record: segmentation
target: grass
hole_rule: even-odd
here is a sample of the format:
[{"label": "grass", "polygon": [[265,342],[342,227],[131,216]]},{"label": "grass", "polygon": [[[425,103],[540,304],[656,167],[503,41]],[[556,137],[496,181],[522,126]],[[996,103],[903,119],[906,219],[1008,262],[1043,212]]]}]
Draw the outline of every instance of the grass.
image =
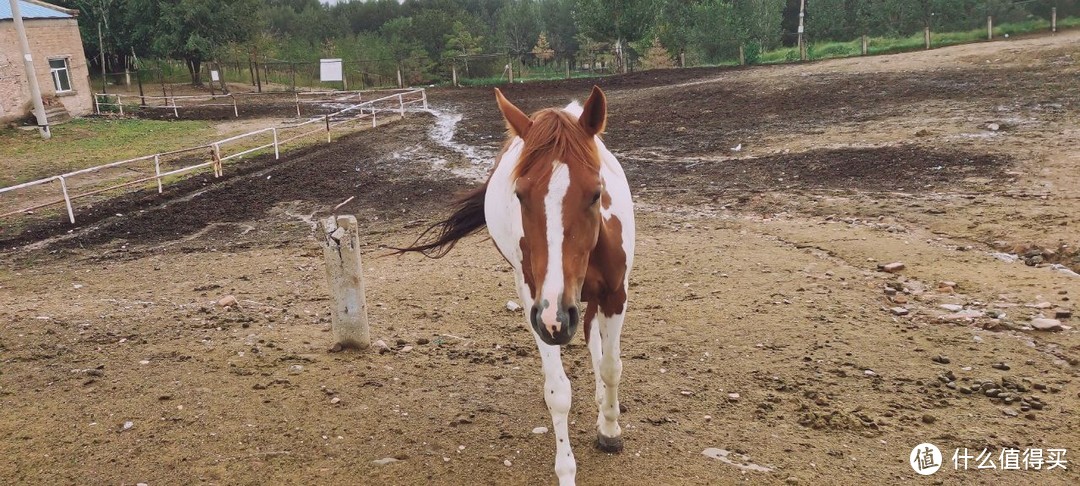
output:
[{"label": "grass", "polygon": [[[922,31],[906,37],[873,37],[868,40],[868,55],[876,55],[913,51],[926,49]],[[847,42],[823,42],[811,43],[808,47],[808,58],[814,60],[861,56],[861,38]],[[986,28],[957,32],[931,32],[931,44],[934,48],[982,41],[986,40]],[[1038,19],[1021,22],[996,25],[993,30],[995,39],[999,39],[1007,35],[1012,36],[1049,31],[1050,25],[1049,20]],[[759,62],[763,64],[772,64],[799,61],[798,47],[789,47],[769,51],[761,54]],[[1080,26],[1080,17],[1071,17],[1058,20],[1058,30]]]},{"label": "grass", "polygon": [[181,121],[85,119],[79,119],[53,127],[51,140],[42,140],[36,130],[6,129],[0,131],[0,186],[9,186],[97,165],[177,149],[201,145],[217,136],[214,128],[207,121]]}]

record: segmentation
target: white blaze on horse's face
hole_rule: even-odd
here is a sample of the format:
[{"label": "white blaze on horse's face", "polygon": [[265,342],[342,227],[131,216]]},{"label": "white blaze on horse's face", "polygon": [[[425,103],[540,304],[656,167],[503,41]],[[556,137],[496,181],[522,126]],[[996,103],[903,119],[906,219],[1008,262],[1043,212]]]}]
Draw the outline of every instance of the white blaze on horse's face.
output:
[{"label": "white blaze on horse's face", "polygon": [[535,304],[528,310],[531,325],[541,340],[550,345],[565,345],[573,338],[581,320],[581,293],[601,224],[600,203],[603,187],[600,175],[600,162],[594,136],[602,130],[606,104],[601,95],[591,96],[579,113],[562,110],[544,110],[529,118],[508,103],[499,105],[512,131],[523,139],[524,145],[515,167],[515,194],[519,202],[523,233],[520,243],[523,276]]}]

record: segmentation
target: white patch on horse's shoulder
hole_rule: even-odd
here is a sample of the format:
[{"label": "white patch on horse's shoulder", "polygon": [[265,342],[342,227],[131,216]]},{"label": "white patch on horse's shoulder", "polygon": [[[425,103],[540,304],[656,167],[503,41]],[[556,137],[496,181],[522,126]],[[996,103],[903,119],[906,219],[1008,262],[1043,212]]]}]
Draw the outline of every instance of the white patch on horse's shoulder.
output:
[{"label": "white patch on horse's shoulder", "polygon": [[575,100],[568,104],[563,110],[564,111],[576,117],[580,117],[583,112],[583,107],[580,102]]}]

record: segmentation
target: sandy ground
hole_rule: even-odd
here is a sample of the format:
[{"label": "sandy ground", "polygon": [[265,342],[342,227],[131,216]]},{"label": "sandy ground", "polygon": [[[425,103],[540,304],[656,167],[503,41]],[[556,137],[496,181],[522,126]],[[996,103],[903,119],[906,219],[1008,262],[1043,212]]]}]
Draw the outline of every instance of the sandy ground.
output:
[{"label": "sandy ground", "polygon": [[[622,160],[638,199],[639,240],[623,347],[624,452],[614,456],[595,451],[591,371],[583,341],[567,349],[563,360],[575,386],[571,431],[581,484],[849,484],[915,482],[942,484],[1077,484],[1080,343],[1074,317],[1061,317],[1059,331],[1034,331],[1031,319],[1069,315],[1080,293],[1077,212],[1080,189],[1080,31],[883,57],[744,69],[702,69],[641,73],[599,80],[611,99],[607,144]],[[0,242],[0,410],[0,479],[10,484],[307,484],[338,481],[366,484],[554,484],[552,434],[532,431],[550,425],[541,394],[539,359],[522,317],[503,308],[514,296],[510,269],[483,237],[469,238],[443,260],[387,257],[384,245],[409,244],[424,224],[441,216],[452,193],[473,186],[502,140],[502,124],[489,90],[432,90],[433,115],[417,114],[385,127],[291,153],[281,165],[263,158],[226,169],[226,180],[195,177],[157,194],[136,194],[80,210],[80,227],[46,223]],[[362,220],[371,332],[393,350],[332,353],[324,270],[311,222],[352,195],[342,210]],[[592,80],[510,86],[506,95],[529,111],[585,96]],[[1068,469],[1003,471],[998,455],[1004,449],[1067,449]],[[912,447],[925,441],[939,446],[947,462],[938,474],[922,479],[907,463]],[[997,469],[953,468],[955,450],[992,453]],[[702,454],[709,447],[730,451],[731,464]],[[904,262],[898,274],[879,271],[878,264]],[[237,309],[215,305],[225,295],[237,296]]]}]

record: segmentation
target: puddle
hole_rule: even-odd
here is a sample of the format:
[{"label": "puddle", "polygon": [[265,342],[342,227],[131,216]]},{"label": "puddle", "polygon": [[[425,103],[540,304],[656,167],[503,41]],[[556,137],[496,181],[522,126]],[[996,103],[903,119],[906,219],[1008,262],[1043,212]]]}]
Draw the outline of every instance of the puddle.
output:
[{"label": "puddle", "polygon": [[460,143],[454,140],[457,125],[462,119],[463,115],[459,113],[453,113],[431,108],[430,113],[435,116],[436,122],[429,131],[429,137],[438,145],[460,155],[464,158],[464,164],[452,164],[444,159],[439,159],[436,164],[460,176],[480,180],[485,180],[497,154],[490,150]]}]

